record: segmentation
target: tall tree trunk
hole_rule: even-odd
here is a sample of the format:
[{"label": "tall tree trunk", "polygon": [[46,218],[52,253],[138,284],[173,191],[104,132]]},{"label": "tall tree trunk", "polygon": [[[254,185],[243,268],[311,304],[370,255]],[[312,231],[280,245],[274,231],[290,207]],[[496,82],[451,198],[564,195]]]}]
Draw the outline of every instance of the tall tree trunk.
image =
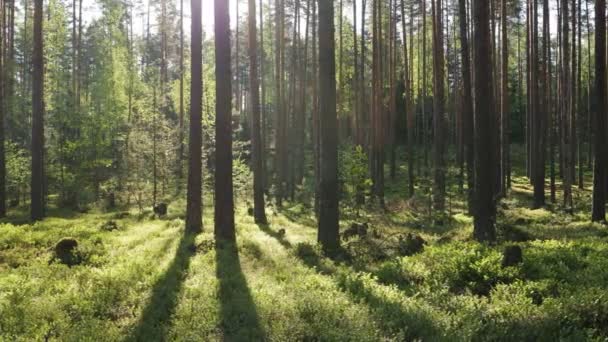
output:
[{"label": "tall tree trunk", "polygon": [[385,155],[384,146],[386,133],[383,126],[385,112],[384,108],[382,87],[383,83],[383,69],[382,58],[383,60],[382,49],[383,44],[382,37],[382,3],[377,0],[373,2],[374,9],[373,16],[373,49],[372,94],[373,99],[372,108],[372,142],[371,165],[374,194],[378,200],[381,207],[384,207],[384,161]]},{"label": "tall tree trunk", "polygon": [[320,186],[320,141],[319,106],[319,93],[318,89],[319,85],[319,73],[317,52],[318,50],[318,43],[317,34],[318,30],[317,11],[317,0],[313,0],[313,11],[312,54],[313,64],[312,68],[313,72],[312,85],[312,132],[314,164],[314,177],[315,187],[314,204],[315,214],[318,216],[320,208],[319,209],[321,191]]},{"label": "tall tree trunk", "polygon": [[404,0],[400,0],[403,41],[403,80],[405,85],[404,100],[407,119],[407,132],[408,144],[407,148],[408,152],[408,192],[410,197],[414,197],[414,162],[415,134],[414,129],[415,115],[412,103],[411,81],[409,68],[410,60],[408,60],[408,52],[406,24],[405,25],[406,20]]},{"label": "tall tree trunk", "polygon": [[502,58],[501,67],[501,123],[501,145],[502,167],[502,172],[501,183],[502,187],[501,191],[503,196],[507,196],[507,184],[509,183],[508,179],[510,178],[509,162],[510,158],[510,143],[509,139],[510,135],[509,101],[508,76],[508,67],[509,59],[507,21],[507,7],[506,0],[501,0],[501,36],[502,40],[501,53]]},{"label": "tall tree trunk", "polygon": [[532,173],[531,177],[534,188],[534,207],[539,208],[545,205],[545,161],[544,154],[544,113],[545,109],[541,104],[541,98],[542,96],[539,85],[541,78],[540,69],[541,69],[538,50],[538,0],[532,0],[532,7],[530,11],[531,17],[530,21],[532,25],[530,32],[531,36],[531,46],[530,50],[531,58],[529,62],[531,71],[530,82],[531,119],[532,165]]},{"label": "tall tree trunk", "polygon": [[595,132],[594,130],[595,157],[593,187],[593,197],[592,220],[596,222],[601,221],[605,221],[606,213],[606,150],[606,120],[605,118],[607,106],[605,95],[607,90],[606,77],[606,4],[606,0],[595,0],[595,25],[596,29],[595,38],[595,91],[598,101],[595,113]]},{"label": "tall tree trunk", "polygon": [[475,32],[474,47],[475,83],[475,148],[475,195],[474,236],[476,240],[490,242],[496,239],[495,226],[495,218],[496,210],[494,194],[494,166],[495,161],[492,132],[493,110],[492,100],[493,94],[492,88],[491,51],[489,17],[489,5],[487,1],[474,1],[473,15]]},{"label": "tall tree trunk", "polygon": [[396,33],[395,35],[396,27],[394,18],[395,16],[395,0],[389,0],[388,23],[388,37],[387,64],[389,93],[389,119],[387,123],[388,132],[387,133],[390,144],[390,148],[389,152],[390,156],[390,176],[391,180],[394,180],[396,175],[396,110],[395,67],[395,59]]},{"label": "tall tree trunk", "polygon": [[249,26],[249,51],[250,67],[249,71],[250,87],[250,105],[252,122],[251,126],[252,130],[252,158],[254,178],[253,180],[254,194],[254,219],[257,224],[266,224],[267,220],[265,212],[263,174],[263,158],[262,160],[263,148],[260,124],[260,117],[259,84],[257,54],[258,54],[257,39],[256,14],[256,0],[248,0],[249,4],[248,22]]},{"label": "tall tree trunk", "polygon": [[232,172],[232,113],[231,109],[232,103],[232,89],[231,82],[232,76],[230,58],[231,54],[230,35],[229,2],[225,0],[215,0],[215,59],[216,95],[216,114],[215,123],[216,127],[215,176],[215,233],[216,239],[235,241],[234,205]]},{"label": "tall tree trunk", "polygon": [[191,24],[191,77],[190,110],[189,151],[189,164],[187,196],[186,231],[195,233],[202,230],[202,94],[202,31],[201,8],[201,0],[191,0],[191,11],[192,15]]},{"label": "tall tree trunk", "polygon": [[475,158],[474,145],[474,117],[472,97],[471,70],[468,37],[468,28],[466,9],[466,0],[459,0],[459,5],[461,50],[462,68],[463,88],[462,111],[464,131],[463,133],[465,141],[465,156],[467,168],[467,190],[468,208],[469,214],[473,214],[474,204],[474,162]]},{"label": "tall tree trunk", "polygon": [[287,116],[285,111],[283,77],[284,55],[283,51],[284,43],[284,0],[275,0],[275,28],[276,32],[275,67],[276,78],[275,83],[275,91],[276,101],[275,105],[277,128],[275,143],[275,149],[276,159],[275,166],[277,170],[277,203],[280,207],[285,196],[285,189],[287,177],[287,147],[285,143],[287,138],[287,134],[286,130],[287,124]]},{"label": "tall tree trunk", "polygon": [[44,78],[43,39],[43,0],[34,0],[34,45],[32,58],[33,70],[32,113],[32,156],[31,179],[31,219],[35,221],[40,220],[44,217],[45,211],[44,186],[45,182],[44,159],[44,94],[43,90]]},{"label": "tall tree trunk", "polygon": [[[0,218],[6,217],[6,168],[5,143],[5,129],[4,125],[5,119],[5,81],[6,77],[5,68],[6,70],[3,42],[5,37],[4,22],[4,13],[0,12],[3,15],[0,15]],[[4,1],[0,1],[0,10],[4,9]]]},{"label": "tall tree trunk", "polygon": [[329,1],[319,0],[319,59],[320,91],[319,104],[321,116],[320,122],[321,154],[321,186],[319,222],[318,231],[318,240],[327,251],[339,247],[339,208],[338,197],[337,136],[336,132],[337,126],[336,96],[334,24],[334,9],[333,2]]},{"label": "tall tree trunk", "polygon": [[544,40],[544,44],[545,76],[545,118],[549,123],[548,131],[550,142],[550,199],[552,203],[556,203],[556,188],[555,165],[556,124],[556,118],[552,93],[552,74],[551,69],[552,63],[550,31],[549,8],[549,0],[544,0],[543,9],[543,15],[544,27],[543,32]]},{"label": "tall tree trunk", "polygon": [[[152,148],[153,156],[153,207],[157,206],[157,173],[158,169],[157,164],[157,157],[158,153],[157,144],[157,135],[158,117],[159,109],[157,106],[157,98],[156,83],[153,86],[153,94],[152,127],[153,144]],[[162,91],[161,94],[162,97]]]},{"label": "tall tree trunk", "polygon": [[588,148],[587,152],[587,156],[588,168],[592,170],[594,137],[593,136],[594,132],[592,124],[596,124],[595,123],[593,118],[594,114],[591,103],[591,98],[593,87],[593,79],[590,75],[592,74],[592,57],[591,53],[592,47],[591,40],[592,38],[590,20],[590,13],[588,1],[585,1],[586,10],[587,28],[587,50],[588,64],[587,62],[588,70],[588,75],[587,108],[588,113],[587,122]]},{"label": "tall tree trunk", "polygon": [[[582,23],[582,13],[581,0],[579,0],[577,5],[578,9],[577,25],[578,27],[578,55],[577,62],[578,60],[577,70],[578,80],[577,78],[578,86],[578,92],[577,101],[580,109],[582,106],[582,93],[583,89],[582,78],[582,32],[583,28]],[[580,139],[577,139],[578,174],[578,185],[580,190],[584,190],[584,167],[583,147],[585,140],[584,126],[582,120],[582,108],[579,111],[579,117],[577,126],[579,131],[574,134],[580,134]]]},{"label": "tall tree trunk", "polygon": [[262,188],[265,194],[267,190],[267,168],[266,161],[267,139],[268,134],[266,130],[267,126],[266,92],[265,77],[265,70],[266,58],[264,44],[264,21],[263,0],[259,0],[260,39],[260,68],[259,66],[260,71],[259,76],[261,93],[260,110],[260,127],[261,141],[260,139],[261,148],[259,157],[261,161],[262,169]]},{"label": "tall tree trunk", "polygon": [[[434,78],[433,82],[434,92],[434,113],[433,117],[434,131],[434,140],[433,160],[434,164],[433,203],[434,210],[441,215],[445,209],[445,139],[444,86],[444,63],[443,40],[442,7],[441,0],[433,0],[433,57],[434,66],[433,70]],[[437,223],[442,223],[440,218]]]},{"label": "tall tree trunk", "polygon": [[570,154],[570,169],[569,173],[570,179],[570,184],[576,184],[576,168],[577,148],[578,144],[577,140],[577,117],[579,116],[578,95],[578,72],[577,68],[578,64],[577,59],[577,25],[576,0],[571,0],[572,12],[571,16],[572,30],[572,41],[571,43],[572,47],[571,51],[572,55],[571,60],[572,60],[571,71],[572,74],[571,79],[571,98],[570,131],[570,150],[568,151]]},{"label": "tall tree trunk", "polygon": [[184,74],[185,70],[184,65],[184,37],[183,22],[184,14],[183,10],[184,0],[180,0],[180,19],[179,23],[180,27],[179,61],[179,72],[180,76],[179,83],[179,115],[178,138],[178,163],[177,167],[178,185],[178,189],[181,189],[183,175],[184,145]]},{"label": "tall tree trunk", "polygon": [[572,192],[571,188],[572,182],[572,170],[571,166],[572,162],[571,146],[572,142],[572,128],[573,104],[571,95],[573,91],[572,86],[571,73],[569,37],[569,7],[568,0],[562,0],[561,8],[562,14],[562,81],[562,115],[563,119],[562,126],[562,146],[564,165],[563,170],[564,205],[567,211],[572,209]]},{"label": "tall tree trunk", "polygon": [[427,90],[427,24],[426,26],[427,19],[426,0],[421,0],[422,12],[422,83],[422,132],[421,136],[424,153],[424,163],[425,175],[428,174],[426,170],[428,170],[428,146],[427,141],[428,135],[426,106]]}]

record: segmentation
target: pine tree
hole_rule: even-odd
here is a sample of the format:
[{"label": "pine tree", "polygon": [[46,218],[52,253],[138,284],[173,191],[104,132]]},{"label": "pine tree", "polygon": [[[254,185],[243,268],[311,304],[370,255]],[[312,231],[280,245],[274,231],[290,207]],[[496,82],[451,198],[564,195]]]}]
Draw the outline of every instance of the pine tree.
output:
[{"label": "pine tree", "polygon": [[[433,208],[438,215],[442,216],[445,209],[445,140],[445,115],[444,111],[445,107],[444,90],[444,62],[443,39],[442,0],[432,0],[433,20],[433,71],[434,105],[433,124],[434,128],[433,151],[433,174]],[[441,218],[436,223],[442,224]]]},{"label": "pine tree", "polygon": [[229,0],[215,0],[215,66],[216,88],[216,108],[215,127],[216,131],[215,172],[215,233],[216,239],[235,241],[234,207],[232,169],[232,129],[231,116],[232,96],[232,85],[230,34]]},{"label": "pine tree", "polygon": [[189,165],[187,195],[186,230],[190,232],[198,232],[202,230],[202,31],[201,8],[201,0],[191,0],[191,11],[192,15],[191,24],[191,80],[190,119],[189,142]]},{"label": "pine tree", "polygon": [[607,106],[605,95],[607,90],[606,77],[606,4],[606,0],[595,0],[595,25],[596,29],[595,36],[595,91],[598,101],[595,113],[594,149],[595,155],[593,186],[593,197],[592,220],[596,222],[601,221],[605,221],[606,217],[606,144],[606,135],[604,127],[606,127],[606,118],[605,118]]},{"label": "pine tree", "polygon": [[253,173],[254,177],[253,181],[254,195],[254,219],[257,224],[266,224],[267,220],[265,212],[263,176],[263,147],[261,131],[260,114],[258,63],[257,29],[256,24],[256,0],[248,0],[249,48],[249,57],[250,67],[249,71],[250,89],[251,93],[249,97],[250,101],[252,138],[252,155]]},{"label": "pine tree", "polygon": [[495,215],[496,211],[494,193],[494,167],[496,160],[494,153],[494,140],[492,135],[493,107],[492,73],[490,31],[489,15],[490,17],[489,5],[488,1],[474,1],[473,14],[475,38],[474,37],[475,93],[475,198],[474,223],[474,238],[479,241],[490,242],[496,239],[495,226]]},{"label": "pine tree", "polygon": [[320,191],[318,240],[326,250],[333,250],[339,246],[339,220],[337,147],[338,141],[336,132],[337,126],[335,63],[334,20],[334,6],[332,1],[318,0],[319,42],[319,85],[320,143],[321,147],[320,154]]},{"label": "pine tree", "polygon": [[44,70],[43,47],[43,0],[34,0],[34,33],[33,38],[34,46],[32,58],[33,72],[32,109],[32,166],[31,170],[32,174],[31,183],[31,219],[35,221],[43,219],[45,212],[45,196],[44,192],[45,181],[44,158]]}]

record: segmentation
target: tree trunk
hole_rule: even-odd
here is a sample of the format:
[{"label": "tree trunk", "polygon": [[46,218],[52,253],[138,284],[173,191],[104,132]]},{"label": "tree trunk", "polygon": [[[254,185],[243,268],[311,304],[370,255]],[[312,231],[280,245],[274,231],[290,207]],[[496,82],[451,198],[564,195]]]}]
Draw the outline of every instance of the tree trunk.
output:
[{"label": "tree trunk", "polygon": [[180,34],[179,57],[179,71],[180,75],[179,86],[179,108],[178,145],[178,164],[177,168],[178,184],[178,188],[181,189],[182,179],[183,175],[184,145],[184,40],[183,19],[184,15],[183,10],[183,6],[184,0],[180,0]]},{"label": "tree trunk", "polygon": [[320,89],[319,104],[320,110],[321,170],[321,185],[319,222],[318,233],[318,240],[326,250],[333,250],[339,246],[339,214],[338,191],[337,148],[338,141],[336,132],[337,126],[336,95],[335,64],[334,19],[334,2],[319,0],[319,61]]},{"label": "tree trunk", "polygon": [[421,0],[422,12],[422,82],[422,132],[421,136],[422,144],[424,152],[424,165],[425,175],[427,175],[428,165],[428,146],[427,141],[428,133],[426,111],[427,85],[427,41],[426,34],[427,36],[426,13],[427,15],[426,6],[426,0]]},{"label": "tree trunk", "polygon": [[605,113],[607,108],[606,96],[601,95],[607,92],[606,75],[606,4],[606,0],[596,0],[595,5],[595,24],[596,28],[595,41],[595,91],[598,101],[595,113],[595,132],[594,130],[595,157],[593,187],[593,197],[592,220],[596,222],[605,221],[606,212],[605,208],[606,198],[606,145],[606,135],[604,127],[606,127]]},{"label": "tree trunk", "polygon": [[467,190],[468,208],[469,214],[473,214],[474,204],[474,161],[475,157],[474,150],[474,117],[472,97],[471,71],[468,38],[468,29],[466,9],[466,0],[459,0],[460,31],[463,87],[462,111],[464,131],[465,156],[467,168]]},{"label": "tree trunk", "polygon": [[215,0],[215,67],[216,89],[216,110],[215,127],[216,131],[215,156],[216,160],[215,171],[215,233],[216,239],[231,241],[236,241],[235,231],[232,168],[232,114],[231,110],[232,102],[232,87],[231,83],[232,75],[231,70],[230,23],[228,1],[222,0]]},{"label": "tree trunk", "polygon": [[494,241],[496,237],[495,228],[495,217],[496,211],[494,193],[494,169],[495,161],[492,132],[493,111],[492,99],[493,95],[492,80],[491,50],[489,18],[489,4],[485,1],[474,1],[473,13],[475,38],[474,42],[475,88],[475,108],[476,112],[475,121],[475,193],[474,238],[479,241],[488,242]]},{"label": "tree trunk", "polygon": [[[444,90],[444,64],[443,41],[442,9],[441,0],[433,0],[433,60],[434,64],[433,71],[434,77],[433,81],[434,93],[434,113],[433,117],[434,133],[433,146],[434,144],[433,157],[434,166],[433,199],[433,209],[441,216],[445,208],[445,135]],[[441,224],[442,219],[440,218],[436,221]]]},{"label": "tree trunk", "polygon": [[412,96],[410,79],[410,73],[408,55],[407,34],[405,20],[406,18],[404,0],[401,0],[400,4],[401,10],[402,29],[403,39],[403,60],[404,58],[403,67],[404,72],[403,75],[403,80],[405,84],[405,89],[404,100],[407,119],[407,132],[408,144],[407,148],[408,152],[408,192],[410,197],[414,197],[414,162],[415,134],[414,129],[415,115],[412,103]]},{"label": "tree trunk", "polygon": [[501,54],[502,58],[501,67],[501,99],[500,103],[501,107],[501,151],[502,161],[501,192],[503,196],[507,196],[507,184],[509,183],[510,173],[509,167],[510,153],[510,140],[509,142],[510,132],[509,103],[508,74],[509,53],[508,49],[507,12],[507,7],[506,0],[501,0],[501,24],[502,50]]},{"label": "tree trunk", "polygon": [[192,15],[191,24],[191,78],[190,111],[189,150],[189,164],[187,196],[186,230],[189,232],[198,232],[202,230],[202,119],[202,41],[201,0],[191,0],[191,11]]},{"label": "tree trunk", "polygon": [[249,11],[248,15],[249,23],[249,51],[250,67],[249,71],[250,87],[250,106],[252,122],[251,126],[252,130],[252,160],[254,177],[253,181],[254,193],[254,219],[257,224],[266,224],[267,220],[265,212],[263,177],[263,159],[261,158],[263,153],[262,139],[260,125],[260,117],[259,84],[257,54],[258,54],[257,39],[256,14],[256,0],[248,0],[249,4]]},{"label": "tree trunk", "polygon": [[[5,144],[5,129],[4,125],[5,119],[5,82],[6,77],[5,68],[6,68],[5,63],[3,43],[5,30],[4,29],[4,14],[0,15],[0,218],[6,217],[6,167]],[[0,13],[4,6],[4,0],[0,4]]]},{"label": "tree trunk", "polygon": [[572,85],[570,65],[570,55],[571,51],[569,45],[569,13],[568,11],[569,7],[568,0],[562,0],[561,8],[562,14],[562,76],[562,124],[562,146],[564,165],[563,170],[564,205],[567,211],[572,209],[572,193],[571,189],[572,181],[572,170],[571,166],[572,162],[571,146],[572,142],[572,126],[573,106],[571,94],[573,93]]},{"label": "tree trunk", "polygon": [[276,159],[275,166],[277,170],[277,204],[281,207],[285,194],[287,162],[287,147],[285,143],[287,136],[286,128],[287,126],[284,100],[283,75],[284,55],[283,51],[284,31],[284,5],[283,0],[275,0],[275,27],[276,31],[275,68],[276,77],[275,82],[275,91],[276,101],[275,105],[277,128],[275,140],[275,149]]},{"label": "tree trunk", "polygon": [[43,90],[44,80],[43,41],[43,0],[34,0],[34,34],[33,39],[34,45],[32,58],[33,70],[32,113],[32,156],[31,179],[31,219],[35,221],[40,220],[44,217],[45,212],[44,185],[45,181],[44,158],[44,94]]}]

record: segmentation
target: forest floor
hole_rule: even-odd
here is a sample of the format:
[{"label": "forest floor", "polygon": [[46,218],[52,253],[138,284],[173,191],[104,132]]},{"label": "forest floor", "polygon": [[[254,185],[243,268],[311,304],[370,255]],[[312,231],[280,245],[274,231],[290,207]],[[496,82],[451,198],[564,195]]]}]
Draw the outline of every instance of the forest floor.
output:
[{"label": "forest floor", "polygon": [[[443,226],[434,226],[428,211],[428,197],[422,196],[405,201],[405,169],[400,169],[395,182],[388,180],[387,212],[369,208],[359,217],[344,214],[342,229],[348,228],[353,221],[369,223],[368,235],[343,241],[344,250],[336,259],[325,258],[315,245],[316,231],[311,210],[300,204],[267,208],[271,224],[259,227],[247,213],[247,203],[238,204],[236,213],[238,246],[215,246],[212,234],[212,208],[205,206],[205,231],[195,237],[184,234],[184,201],[171,202],[167,218],[151,219],[149,212],[94,212],[83,214],[51,209],[48,219],[34,224],[22,223],[27,207],[0,223],[0,341],[117,341],[122,340],[241,341],[258,340],[281,341],[311,341],[504,340],[508,341],[605,340],[608,336],[608,228],[589,222],[591,190],[575,188],[575,212],[569,215],[558,205],[531,211],[531,189],[526,178],[516,173],[508,198],[500,201],[498,218],[500,243],[489,247],[471,241],[472,219],[464,213],[463,197],[456,186],[449,189],[449,214]],[[79,265],[69,267],[53,260],[54,245],[65,236],[78,240]],[[503,248],[515,244],[523,249],[523,264],[501,268]],[[424,250],[413,254],[407,232],[426,240]],[[110,219],[118,224],[115,231],[102,228]],[[417,192],[423,193],[429,183],[423,181]]]}]

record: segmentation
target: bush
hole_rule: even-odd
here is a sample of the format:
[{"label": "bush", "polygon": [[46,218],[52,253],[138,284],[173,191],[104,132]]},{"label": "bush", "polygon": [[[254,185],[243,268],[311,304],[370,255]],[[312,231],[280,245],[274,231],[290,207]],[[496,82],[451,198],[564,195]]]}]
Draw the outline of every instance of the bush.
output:
[{"label": "bush", "polygon": [[365,199],[365,194],[368,193],[372,184],[368,170],[368,158],[360,144],[355,146],[348,144],[341,146],[339,153],[339,178],[341,181],[341,189],[342,203],[358,212]]}]

